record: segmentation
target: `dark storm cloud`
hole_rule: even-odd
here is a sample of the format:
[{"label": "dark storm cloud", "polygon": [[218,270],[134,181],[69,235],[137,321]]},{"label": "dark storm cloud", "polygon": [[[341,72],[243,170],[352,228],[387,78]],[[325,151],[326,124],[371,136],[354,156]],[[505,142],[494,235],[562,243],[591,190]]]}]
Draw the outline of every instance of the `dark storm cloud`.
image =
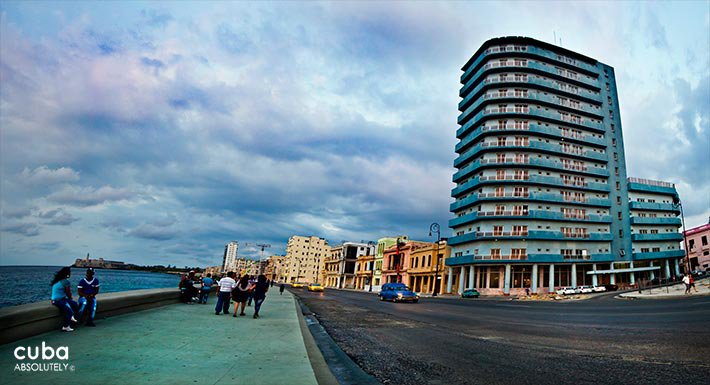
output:
[{"label": "dark storm cloud", "polygon": [[30,223],[4,223],[0,228],[1,231],[23,235],[29,237],[33,237],[39,235],[39,228],[36,224]]},{"label": "dark storm cloud", "polygon": [[[73,20],[41,40],[26,36],[21,27],[2,19],[0,67],[2,103],[2,172],[19,177],[4,182],[3,217],[17,220],[38,212],[40,224],[15,223],[5,231],[22,236],[42,233],[37,242],[47,242],[74,228],[81,241],[61,240],[62,247],[104,249],[105,255],[120,253],[139,263],[155,257],[165,264],[219,264],[225,241],[234,240],[271,243],[273,253],[281,253],[288,237],[294,234],[325,236],[333,243],[399,234],[425,239],[430,222],[440,222],[445,237],[450,197],[459,68],[499,22],[501,31],[514,24],[507,18],[471,23],[465,12],[449,3],[385,4],[374,8],[355,3],[323,4],[222,4],[214,9],[192,4],[139,11],[127,19],[98,21],[90,18]],[[676,86],[683,108],[677,111],[685,132],[697,122],[693,111],[703,111],[697,89]],[[646,26],[658,47],[668,42],[663,21],[648,14]],[[605,25],[595,12],[581,9],[583,23],[595,29],[593,42]],[[676,145],[681,150],[702,137],[687,131]],[[8,218],[6,207],[37,207],[28,213]],[[658,167],[658,174],[674,173],[673,169]],[[72,224],[62,229],[47,224]],[[690,161],[696,169],[701,159]]]}]

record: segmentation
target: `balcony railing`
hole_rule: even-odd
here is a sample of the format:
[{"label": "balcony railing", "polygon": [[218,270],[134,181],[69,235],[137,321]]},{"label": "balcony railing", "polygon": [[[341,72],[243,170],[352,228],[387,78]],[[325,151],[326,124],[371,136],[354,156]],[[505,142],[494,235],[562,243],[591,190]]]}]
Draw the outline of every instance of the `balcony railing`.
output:
[{"label": "balcony railing", "polygon": [[526,254],[518,255],[503,255],[497,254],[495,255],[478,255],[474,256],[474,260],[527,260],[528,258]]}]

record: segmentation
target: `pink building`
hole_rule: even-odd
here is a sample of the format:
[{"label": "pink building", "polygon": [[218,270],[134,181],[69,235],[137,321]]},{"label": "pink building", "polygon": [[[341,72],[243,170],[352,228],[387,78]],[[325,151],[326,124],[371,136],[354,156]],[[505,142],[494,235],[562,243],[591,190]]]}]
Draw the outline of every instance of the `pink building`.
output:
[{"label": "pink building", "polygon": [[691,270],[710,270],[710,223],[690,229],[684,232],[685,239],[684,248],[686,243],[687,244]]}]

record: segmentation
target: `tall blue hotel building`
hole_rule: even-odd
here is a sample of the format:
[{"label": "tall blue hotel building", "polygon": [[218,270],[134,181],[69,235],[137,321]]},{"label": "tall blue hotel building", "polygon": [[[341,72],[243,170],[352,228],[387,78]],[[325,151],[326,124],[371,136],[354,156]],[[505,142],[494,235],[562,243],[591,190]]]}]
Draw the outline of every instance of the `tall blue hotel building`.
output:
[{"label": "tall blue hotel building", "polygon": [[447,241],[452,248],[452,257],[447,259],[449,292],[454,281],[459,292],[465,288],[476,288],[484,294],[516,294],[528,289],[534,293],[546,293],[565,286],[615,284],[623,286],[679,274],[679,264],[685,254],[679,245],[682,240],[676,190],[673,184],[627,177],[622,131],[614,71],[612,67],[575,52],[527,37],[501,37],[486,41],[464,65],[461,83],[456,152],[452,212],[455,218],[448,222],[454,236]]}]

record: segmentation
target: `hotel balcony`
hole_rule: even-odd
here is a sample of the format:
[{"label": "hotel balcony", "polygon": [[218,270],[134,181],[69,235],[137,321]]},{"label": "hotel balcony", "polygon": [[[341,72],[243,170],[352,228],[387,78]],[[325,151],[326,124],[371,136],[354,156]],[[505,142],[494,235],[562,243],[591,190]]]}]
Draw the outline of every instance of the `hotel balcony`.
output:
[{"label": "hotel balcony", "polygon": [[463,96],[472,88],[474,84],[477,84],[482,76],[487,73],[492,72],[500,68],[520,72],[525,72],[529,74],[528,77],[535,74],[552,77],[577,86],[590,88],[596,90],[600,89],[598,80],[588,78],[582,74],[576,77],[572,77],[565,73],[559,73],[554,64],[553,65],[531,59],[525,60],[515,60],[515,57],[520,55],[510,54],[505,56],[509,59],[506,64],[502,64],[497,61],[492,61],[482,66],[471,76],[470,76],[461,89],[459,95]]},{"label": "hotel balcony", "polygon": [[[457,167],[480,154],[488,152],[515,151],[527,150],[533,153],[543,153],[579,159],[591,160],[607,163],[607,154],[587,150],[585,151],[578,151],[571,149],[567,149],[556,143],[550,143],[535,141],[508,141],[504,143],[492,142],[482,142],[477,144],[459,156],[454,161],[454,166]],[[461,172],[466,168],[459,170]]]},{"label": "hotel balcony", "polygon": [[[498,58],[515,57],[535,59],[536,58],[547,59],[559,64],[561,66],[572,66],[583,72],[587,72],[591,74],[596,74],[597,70],[595,66],[580,60],[574,60],[574,64],[564,61],[560,61],[557,54],[542,48],[522,43],[511,43],[506,45],[510,49],[505,51],[501,51],[492,47],[485,50],[471,63],[467,67],[466,71],[462,74],[460,79],[463,84],[474,75],[473,74],[477,69],[478,65],[490,58]],[[524,46],[526,50],[519,50],[514,47]]]},{"label": "hotel balcony", "polygon": [[629,202],[630,209],[635,210],[661,211],[670,211],[674,212],[679,213],[679,207],[670,203],[643,202],[633,201]]},{"label": "hotel balcony", "polygon": [[609,233],[564,233],[560,231],[532,230],[527,231],[515,232],[473,232],[449,238],[448,243],[451,246],[481,240],[497,240],[501,241],[508,240],[541,240],[564,241],[611,241],[614,237]]},{"label": "hotel balcony", "polygon": [[504,94],[494,90],[492,93],[480,95],[473,104],[460,114],[457,120],[458,124],[464,124],[472,113],[487,103],[521,103],[541,102],[535,104],[542,105],[546,105],[550,108],[561,108],[567,110],[571,110],[573,114],[578,112],[587,115],[593,115],[599,119],[603,118],[602,110],[589,107],[588,103],[580,103],[578,107],[568,103],[561,103],[557,96],[540,91],[527,89],[525,92],[521,92],[513,90],[509,90]]},{"label": "hotel balcony", "polygon": [[681,226],[681,218],[665,217],[645,217],[631,216],[631,224],[644,225],[670,225]]},{"label": "hotel balcony", "polygon": [[633,259],[636,260],[664,259],[671,258],[680,258],[685,256],[684,250],[671,250],[656,252],[637,252],[633,253]]},{"label": "hotel balcony", "polygon": [[468,135],[455,146],[455,152],[460,153],[479,139],[484,136],[505,134],[518,135],[532,135],[531,137],[541,136],[576,143],[595,146],[602,148],[606,148],[607,144],[604,139],[585,134],[578,134],[571,132],[564,132],[560,128],[530,123],[526,126],[510,124],[502,128],[496,122],[480,126]]},{"label": "hotel balcony", "polygon": [[[525,169],[534,168],[558,171],[562,171],[566,173],[580,174],[594,176],[600,176],[607,179],[609,176],[608,170],[600,168],[588,166],[581,166],[570,164],[566,164],[552,160],[534,157],[531,157],[526,160],[521,158],[506,158],[501,160],[497,159],[480,159],[464,167],[467,171],[464,173],[469,175],[477,173],[480,169],[508,167],[521,167]],[[455,167],[459,166],[457,163]]]},{"label": "hotel balcony", "polygon": [[550,121],[555,124],[559,124],[573,128],[579,128],[583,130],[589,130],[604,134],[605,130],[603,123],[593,122],[586,117],[580,121],[570,120],[565,120],[557,110],[546,110],[535,105],[524,108],[518,108],[511,106],[503,110],[496,107],[480,111],[457,130],[456,135],[457,139],[464,139],[474,127],[478,126],[484,119],[499,119],[509,117],[520,119],[527,119],[531,120],[536,119]]},{"label": "hotel balcony", "polygon": [[539,220],[574,222],[611,223],[611,217],[607,215],[586,214],[586,215],[565,214],[559,211],[539,210],[529,210],[527,211],[509,211],[497,212],[493,211],[481,212],[474,212],[449,220],[449,226],[450,228],[480,221],[485,220],[516,219],[522,219],[526,220],[530,219]]},{"label": "hotel balcony", "polygon": [[680,233],[654,233],[656,234],[648,233],[643,234],[639,233],[635,233],[631,235],[632,241],[675,241],[679,242],[683,241],[683,235]]},{"label": "hotel balcony", "polygon": [[506,193],[502,194],[490,193],[475,193],[468,197],[450,204],[450,211],[455,212],[467,208],[480,202],[499,201],[519,201],[523,202],[530,201],[548,202],[555,203],[562,203],[568,205],[575,205],[597,207],[611,207],[611,200],[604,198],[586,198],[574,200],[570,199],[565,199],[561,194],[557,194],[537,192],[531,192],[526,194]]}]

